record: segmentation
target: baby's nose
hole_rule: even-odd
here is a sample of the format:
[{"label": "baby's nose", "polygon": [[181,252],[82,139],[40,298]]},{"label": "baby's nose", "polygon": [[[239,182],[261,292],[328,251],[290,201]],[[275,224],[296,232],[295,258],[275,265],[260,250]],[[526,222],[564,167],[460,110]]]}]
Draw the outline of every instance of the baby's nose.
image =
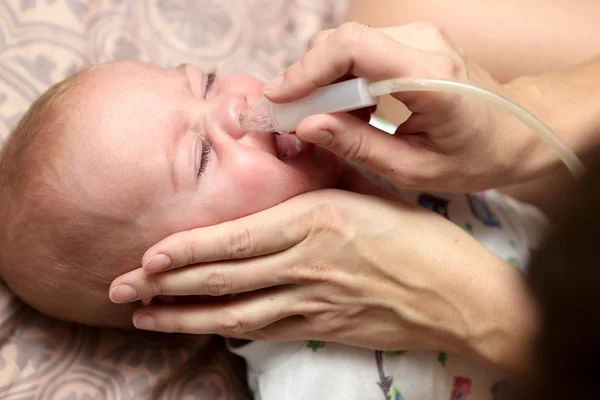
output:
[{"label": "baby's nose", "polygon": [[239,123],[239,117],[240,113],[248,108],[248,104],[245,96],[240,94],[227,94],[229,95],[224,95],[216,101],[214,112],[213,114],[216,119],[216,121],[220,128],[235,139],[239,139],[245,134]]}]

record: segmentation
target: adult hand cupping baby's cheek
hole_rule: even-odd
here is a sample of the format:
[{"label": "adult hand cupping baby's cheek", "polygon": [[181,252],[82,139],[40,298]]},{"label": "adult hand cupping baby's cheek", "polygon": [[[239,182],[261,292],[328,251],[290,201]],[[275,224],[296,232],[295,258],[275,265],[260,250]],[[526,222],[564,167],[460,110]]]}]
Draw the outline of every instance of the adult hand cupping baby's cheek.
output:
[{"label": "adult hand cupping baby's cheek", "polygon": [[[168,332],[211,333],[250,339],[301,340],[310,339],[342,341],[349,344],[380,349],[425,348],[435,345],[460,346],[451,338],[464,333],[466,325],[474,322],[464,320],[464,315],[480,315],[468,311],[478,304],[474,299],[482,292],[475,275],[488,281],[484,265],[494,265],[494,257],[467,234],[447,220],[425,209],[377,197],[331,189],[303,194],[272,208],[238,220],[174,235],[149,250],[150,257],[158,252],[169,255],[177,268],[189,261],[191,265],[151,275],[141,268],[117,278],[111,286],[111,298],[118,303],[125,299],[118,292],[129,294],[128,301],[166,295],[180,296],[199,295],[219,296],[233,294],[217,302],[204,302],[188,305],[154,305],[136,310],[134,322],[138,328]],[[375,336],[372,329],[390,334]]]},{"label": "adult hand cupping baby's cheek", "polygon": [[[213,226],[194,229],[173,234],[150,248],[142,258],[143,267],[122,275],[113,281],[110,288],[110,297],[113,302],[124,303],[161,295],[224,295],[263,288],[252,276],[252,272],[244,268],[251,260],[240,261],[280,252],[296,245],[305,238],[310,227],[306,222],[306,218],[315,206],[324,199],[323,194],[313,192],[296,197],[270,209],[236,220]],[[234,281],[228,280],[230,276],[239,277]]]},{"label": "adult hand cupping baby's cheek", "polygon": [[[189,230],[171,235],[148,250],[142,258],[142,267],[123,275],[115,280],[110,287],[110,299],[116,303],[126,303],[143,299],[147,306],[153,297],[171,295],[182,296],[201,295],[218,296],[260,289],[265,285],[251,285],[257,281],[252,278],[253,271],[247,267],[252,260],[238,261],[238,259],[269,255],[273,259],[274,253],[291,248],[301,242],[311,227],[305,224],[306,216],[314,212],[314,207],[325,204],[324,197],[317,195],[309,195],[290,200],[270,210],[236,221],[227,222],[219,225]],[[385,187],[374,182],[354,166],[344,163],[338,186],[343,189],[392,200],[403,201],[400,197]],[[281,219],[285,215],[289,220],[286,224]],[[232,275],[238,278],[234,280],[228,279]]]}]

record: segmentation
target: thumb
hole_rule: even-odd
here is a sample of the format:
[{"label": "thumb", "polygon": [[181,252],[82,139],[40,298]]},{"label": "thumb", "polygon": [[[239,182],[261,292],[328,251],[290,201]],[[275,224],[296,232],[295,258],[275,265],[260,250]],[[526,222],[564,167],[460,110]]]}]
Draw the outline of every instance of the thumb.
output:
[{"label": "thumb", "polygon": [[398,169],[404,165],[408,166],[410,157],[413,152],[412,147],[400,137],[395,137],[370,125],[357,117],[346,113],[314,115],[302,120],[295,131],[299,139],[322,147],[334,153],[345,160],[359,164],[372,171],[385,176],[392,176],[401,173]]}]

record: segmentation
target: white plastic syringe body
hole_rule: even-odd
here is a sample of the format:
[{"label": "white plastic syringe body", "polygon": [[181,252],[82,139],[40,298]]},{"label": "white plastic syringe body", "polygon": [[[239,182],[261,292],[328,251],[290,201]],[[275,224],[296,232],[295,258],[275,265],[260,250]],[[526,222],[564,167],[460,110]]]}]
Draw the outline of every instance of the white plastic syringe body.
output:
[{"label": "white plastic syringe body", "polygon": [[304,118],[316,114],[326,114],[351,111],[376,105],[380,99],[369,94],[369,81],[362,78],[356,78],[319,88],[309,95],[296,101],[282,104],[270,102],[266,99],[261,100],[240,114],[240,124],[244,130],[249,131],[275,132],[281,134],[286,134],[295,131],[298,125]]}]

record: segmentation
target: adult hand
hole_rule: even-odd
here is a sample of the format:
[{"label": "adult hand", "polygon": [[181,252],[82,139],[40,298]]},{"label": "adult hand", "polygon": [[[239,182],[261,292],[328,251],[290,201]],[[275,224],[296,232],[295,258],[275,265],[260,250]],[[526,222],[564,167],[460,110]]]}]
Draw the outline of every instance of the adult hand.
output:
[{"label": "adult hand", "polygon": [[[513,368],[521,361],[524,339],[530,331],[531,318],[520,272],[482,247],[470,236],[449,221],[423,208],[367,195],[330,189],[300,195],[268,210],[234,221],[175,234],[155,245],[144,256],[144,267],[117,278],[111,285],[111,299],[116,302],[132,301],[157,296],[238,295],[218,302],[181,305],[158,305],[140,308],[134,315],[134,324],[139,328],[168,332],[213,333],[248,339],[305,340],[327,340],[376,349],[435,349],[457,352],[500,367]],[[121,296],[131,292],[132,287],[138,295],[134,298]],[[160,267],[169,268],[167,272],[155,273]]]},{"label": "adult hand", "polygon": [[[327,148],[345,159],[359,163],[402,187],[428,189],[442,191],[463,191],[468,192],[507,185],[532,178],[541,173],[541,166],[547,157],[554,157],[540,140],[523,125],[507,114],[477,99],[434,92],[393,93],[395,98],[405,104],[412,113],[408,120],[399,127],[395,135],[389,135],[348,114],[317,115],[307,118],[300,123],[296,133],[301,139]],[[374,29],[355,23],[347,23],[334,30],[324,31],[317,35],[311,48],[301,60],[287,69],[283,75],[265,87],[265,95],[273,102],[287,102],[307,95],[317,88],[329,84],[343,76],[352,75],[374,81],[402,77],[422,77],[467,81],[514,98],[508,86],[502,86],[485,71],[467,59],[460,49],[456,48],[444,31],[428,23],[416,23],[392,28]]]}]

